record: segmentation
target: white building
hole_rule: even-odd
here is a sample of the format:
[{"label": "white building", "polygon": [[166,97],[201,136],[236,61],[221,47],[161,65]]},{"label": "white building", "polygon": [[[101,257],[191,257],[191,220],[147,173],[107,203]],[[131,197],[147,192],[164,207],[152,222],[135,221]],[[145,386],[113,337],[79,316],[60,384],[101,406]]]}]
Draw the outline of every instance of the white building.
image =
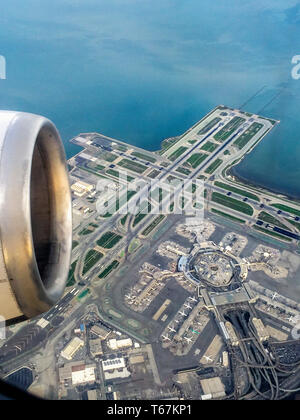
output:
[{"label": "white building", "polygon": [[72,360],[72,359],[75,354],[80,348],[84,346],[84,341],[77,337],[74,337],[68,345],[62,350],[61,355],[63,357],[68,360]]},{"label": "white building", "polygon": [[131,339],[129,338],[125,339],[119,340],[116,339],[113,339],[109,340],[108,344],[109,346],[112,350],[116,350],[125,348],[129,348],[133,346],[133,343]]}]

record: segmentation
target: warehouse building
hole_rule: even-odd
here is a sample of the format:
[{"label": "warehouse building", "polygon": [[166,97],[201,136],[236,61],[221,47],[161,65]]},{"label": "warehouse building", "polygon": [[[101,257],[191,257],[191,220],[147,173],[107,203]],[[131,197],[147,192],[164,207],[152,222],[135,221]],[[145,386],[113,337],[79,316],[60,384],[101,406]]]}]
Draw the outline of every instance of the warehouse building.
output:
[{"label": "warehouse building", "polygon": [[90,332],[101,339],[101,340],[105,340],[109,335],[111,331],[107,328],[102,325],[101,326],[97,325],[95,325],[91,328]]},{"label": "warehouse building", "polygon": [[94,185],[86,183],[83,181],[78,181],[73,184],[72,183],[71,189],[77,197],[81,197],[87,193],[91,193],[94,189],[95,188]]},{"label": "warehouse building", "polygon": [[89,345],[91,354],[93,357],[98,357],[103,355],[103,352],[101,340],[100,338],[96,339],[93,339],[89,341]]},{"label": "warehouse building", "polygon": [[77,362],[73,362],[68,364],[63,367],[59,368],[59,379],[60,383],[66,386],[68,384],[72,384],[73,386],[90,383],[94,383],[96,379],[95,373],[96,365],[92,364],[87,366],[82,360]]},{"label": "warehouse building", "polygon": [[129,338],[125,339],[120,339],[122,340],[113,339],[109,340],[108,345],[112,350],[117,350],[127,348],[129,348],[133,346],[133,343],[131,339]]},{"label": "warehouse building", "polygon": [[84,341],[77,337],[74,337],[68,345],[62,350],[61,355],[63,357],[68,360],[72,360],[72,359],[75,354],[80,348],[84,346]]},{"label": "warehouse building", "polygon": [[116,358],[114,359],[110,359],[103,361],[102,362],[102,366],[105,380],[122,379],[128,378],[131,375],[126,366],[124,358]]}]

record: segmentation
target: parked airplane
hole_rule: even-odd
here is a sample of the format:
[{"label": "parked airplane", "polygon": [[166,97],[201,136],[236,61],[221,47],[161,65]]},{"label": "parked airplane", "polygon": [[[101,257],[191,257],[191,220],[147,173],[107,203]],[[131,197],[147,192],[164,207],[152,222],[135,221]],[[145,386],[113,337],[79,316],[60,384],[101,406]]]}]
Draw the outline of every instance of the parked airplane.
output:
[{"label": "parked airplane", "polygon": [[167,336],[163,335],[162,334],[162,338],[167,341],[170,341],[170,338],[166,335]]},{"label": "parked airplane", "polygon": [[206,354],[204,357],[206,360],[207,361],[213,362],[213,360],[210,356],[206,356]]},{"label": "parked airplane", "polygon": [[278,294],[276,291],[272,296],[272,300],[274,300],[278,295]]},{"label": "parked airplane", "polygon": [[183,316],[187,316],[187,314],[183,311],[179,311],[179,314]]},{"label": "parked airplane", "polygon": [[291,316],[286,318],[288,321],[294,324],[295,324],[299,321],[298,320],[296,316],[292,316],[291,314]]},{"label": "parked airplane", "polygon": [[193,339],[186,337],[184,337],[184,338],[189,344],[192,340]]},{"label": "parked airplane", "polygon": [[175,332],[177,331],[173,328],[169,326],[167,327],[171,332]]},{"label": "parked airplane", "polygon": [[185,307],[189,309],[193,309],[192,308],[189,304],[184,304]]}]

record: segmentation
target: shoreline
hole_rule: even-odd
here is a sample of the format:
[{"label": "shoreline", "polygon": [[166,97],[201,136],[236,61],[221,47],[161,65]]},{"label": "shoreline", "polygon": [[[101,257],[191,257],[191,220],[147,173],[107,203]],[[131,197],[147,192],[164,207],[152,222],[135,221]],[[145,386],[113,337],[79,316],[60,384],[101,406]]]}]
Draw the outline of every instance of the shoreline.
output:
[{"label": "shoreline", "polygon": [[248,178],[246,178],[241,175],[236,173],[236,166],[238,165],[233,165],[227,172],[227,174],[231,176],[238,182],[246,186],[250,186],[259,191],[265,191],[274,194],[280,198],[283,199],[294,202],[300,203],[300,194],[298,197],[277,190],[258,183],[253,181]]}]

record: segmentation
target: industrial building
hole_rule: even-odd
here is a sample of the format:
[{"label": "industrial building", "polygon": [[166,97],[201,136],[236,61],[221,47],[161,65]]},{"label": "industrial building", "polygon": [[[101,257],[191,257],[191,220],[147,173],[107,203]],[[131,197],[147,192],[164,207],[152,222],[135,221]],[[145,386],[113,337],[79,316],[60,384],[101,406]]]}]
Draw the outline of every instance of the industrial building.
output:
[{"label": "industrial building", "polygon": [[227,351],[223,351],[222,356],[222,363],[225,368],[227,368],[229,365],[229,356]]},{"label": "industrial building", "polygon": [[91,390],[87,391],[87,394],[88,400],[98,400],[98,398],[97,391],[95,390]]},{"label": "industrial building", "polygon": [[269,334],[263,324],[261,320],[262,319],[253,318],[252,321],[253,324],[257,334],[261,342],[267,341],[269,338]]},{"label": "industrial building", "polygon": [[91,193],[94,189],[95,188],[94,185],[86,183],[87,182],[82,181],[78,181],[73,184],[72,183],[71,189],[77,197],[82,197],[83,195]]},{"label": "industrial building", "polygon": [[231,323],[227,321],[226,323],[225,321],[225,327],[230,341],[233,346],[237,346],[239,344],[239,340],[233,327]]},{"label": "industrial building", "polygon": [[89,341],[89,346],[91,354],[94,357],[99,357],[103,355],[102,342],[103,341],[99,338],[97,339],[93,339]]},{"label": "industrial building", "polygon": [[82,360],[77,362],[69,363],[63,367],[59,368],[59,380],[62,385],[66,385],[70,382],[74,386],[89,383],[95,382],[96,378],[95,373],[96,365],[92,364],[87,366]]},{"label": "industrial building", "polygon": [[125,339],[121,339],[121,340],[114,339],[110,339],[108,343],[108,346],[113,350],[117,350],[127,348],[129,348],[133,346],[133,343],[131,339],[129,338]]},{"label": "industrial building", "polygon": [[87,366],[83,365],[72,369],[72,383],[74,386],[77,385],[96,382],[95,381],[96,379],[95,374],[95,370],[96,366],[95,365],[91,365]]},{"label": "industrial building", "polygon": [[204,394],[201,397],[202,400],[214,399],[218,399],[224,397],[226,394],[224,385],[221,380],[220,377],[213,377],[215,378],[210,378],[201,380],[200,383]]},{"label": "industrial building", "polygon": [[127,378],[131,376],[131,374],[128,370],[126,366],[125,368],[108,372],[104,372],[104,376],[105,380],[122,379],[123,379]]},{"label": "industrial building", "polygon": [[102,367],[104,375],[105,380],[120,379],[128,378],[131,374],[128,370],[126,366],[124,358],[116,358],[114,359],[109,359],[105,361],[102,361]]},{"label": "industrial building", "polygon": [[62,350],[61,355],[63,357],[68,360],[72,360],[72,359],[75,354],[80,348],[84,346],[84,341],[77,337],[74,337],[68,345]]},{"label": "industrial building", "polygon": [[104,372],[113,370],[117,369],[121,369],[125,367],[125,362],[124,358],[117,358],[113,359],[109,359],[104,361],[102,361],[102,368]]},{"label": "industrial building", "polygon": [[90,332],[98,337],[102,340],[105,340],[109,335],[111,331],[107,328],[103,326],[95,325],[91,328]]}]

